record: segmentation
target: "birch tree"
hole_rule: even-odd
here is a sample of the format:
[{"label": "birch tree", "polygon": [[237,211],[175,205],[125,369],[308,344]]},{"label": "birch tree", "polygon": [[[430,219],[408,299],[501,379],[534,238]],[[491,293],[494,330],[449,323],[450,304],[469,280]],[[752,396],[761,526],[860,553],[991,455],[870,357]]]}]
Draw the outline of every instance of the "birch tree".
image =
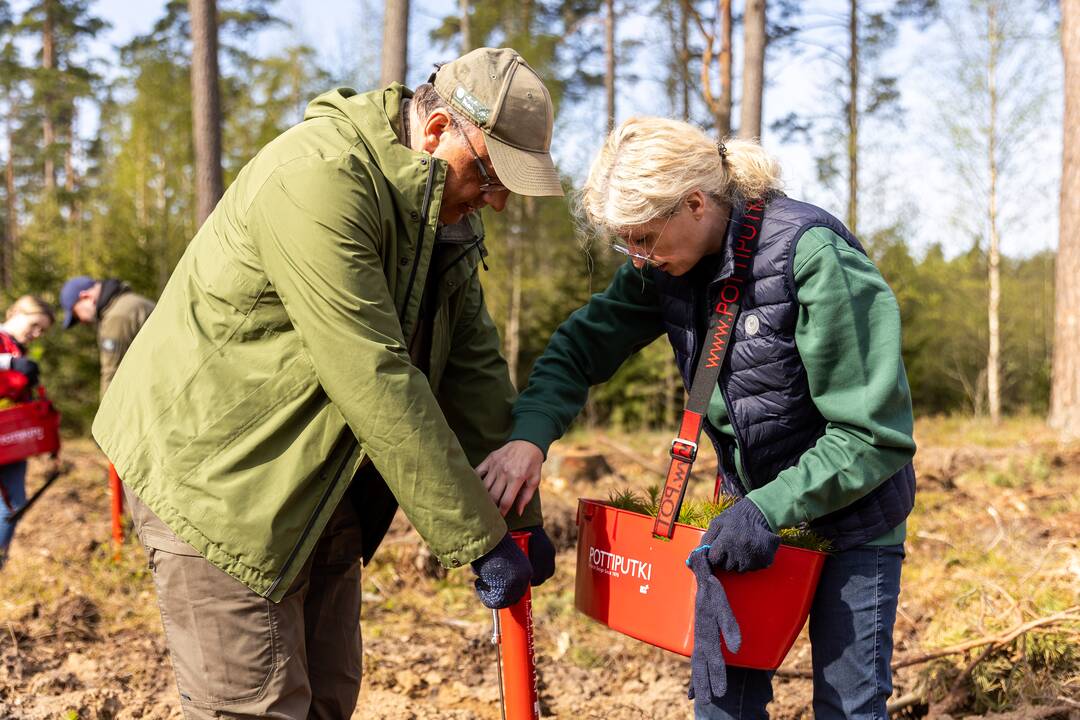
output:
[{"label": "birch tree", "polygon": [[[949,161],[967,191],[968,211],[960,221],[962,230],[979,239],[987,260],[987,341],[985,381],[986,405],[992,423],[999,423],[1002,411],[1003,374],[1001,316],[1001,245],[1004,233],[1021,225],[1012,221],[1009,212],[1022,213],[1025,206],[1034,205],[1036,190],[1024,183],[1018,174],[1030,157],[1025,150],[1039,128],[1050,96],[1039,63],[1032,60],[1045,55],[1031,29],[1037,9],[1027,0],[969,0],[947,4],[943,16],[949,35],[953,59],[943,76],[955,78],[942,97],[950,102],[940,118],[953,154]],[[1004,207],[1006,195],[1012,199],[1011,207]]]},{"label": "birch tree", "polygon": [[1050,423],[1068,439],[1080,437],[1080,0],[1062,0],[1061,46],[1064,62],[1064,96],[1062,172],[1060,190],[1059,241],[1056,269],[1056,310],[1052,375]]}]

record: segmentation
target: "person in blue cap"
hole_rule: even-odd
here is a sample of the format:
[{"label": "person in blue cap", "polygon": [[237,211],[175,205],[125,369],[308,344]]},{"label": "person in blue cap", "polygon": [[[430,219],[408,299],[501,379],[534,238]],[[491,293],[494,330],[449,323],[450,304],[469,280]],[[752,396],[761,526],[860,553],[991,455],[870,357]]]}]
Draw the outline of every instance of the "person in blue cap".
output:
[{"label": "person in blue cap", "polygon": [[112,278],[97,280],[85,275],[71,278],[63,286],[60,293],[60,303],[64,311],[63,328],[67,329],[81,322],[96,326],[101,370],[101,386],[100,393],[103,397],[124,355],[155,306],[154,302],[134,292],[125,282]]}]

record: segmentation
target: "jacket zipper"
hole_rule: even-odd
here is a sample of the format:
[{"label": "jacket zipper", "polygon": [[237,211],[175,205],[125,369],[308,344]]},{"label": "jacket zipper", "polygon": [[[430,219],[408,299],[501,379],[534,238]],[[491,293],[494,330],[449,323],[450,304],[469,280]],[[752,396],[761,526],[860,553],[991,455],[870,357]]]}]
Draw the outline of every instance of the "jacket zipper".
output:
[{"label": "jacket zipper", "polygon": [[429,171],[426,182],[424,198],[422,203],[420,225],[416,245],[415,255],[409,280],[406,287],[405,302],[403,317],[407,317],[409,302],[421,259],[423,242],[430,209],[430,202],[435,170],[434,162],[428,161]]},{"label": "jacket zipper", "polygon": [[[313,513],[309,518],[299,539],[290,552],[281,570],[267,591],[265,596],[269,597],[273,594],[295,559],[316,521],[326,504],[349,460],[352,456],[352,452],[345,452],[344,456],[323,493]],[[338,446],[352,442],[352,438],[347,436],[338,441]]]}]

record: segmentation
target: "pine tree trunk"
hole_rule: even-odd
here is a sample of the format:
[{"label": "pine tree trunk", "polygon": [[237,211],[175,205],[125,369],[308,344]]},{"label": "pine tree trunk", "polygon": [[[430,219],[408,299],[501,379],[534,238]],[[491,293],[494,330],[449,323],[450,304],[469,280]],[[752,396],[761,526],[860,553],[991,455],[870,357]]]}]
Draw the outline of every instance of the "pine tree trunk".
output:
[{"label": "pine tree trunk", "polygon": [[466,54],[473,49],[471,27],[471,4],[470,0],[459,0],[459,9],[461,40],[461,51],[462,55]]},{"label": "pine tree trunk", "polygon": [[221,164],[221,117],[219,87],[216,0],[189,0],[193,53],[191,70],[193,126],[195,157],[196,224],[200,227],[213,210],[223,193],[223,182]]},{"label": "pine tree trunk", "polygon": [[764,68],[766,45],[766,0],[747,0],[743,23],[744,45],[744,57],[740,123],[737,136],[746,139],[760,138],[762,133],[762,113],[764,78]]},{"label": "pine tree trunk", "polygon": [[73,267],[82,267],[82,233],[79,224],[79,207],[75,195],[76,182],[74,160],[75,126],[75,109],[72,107],[72,116],[66,132],[65,163],[65,170],[64,175],[68,217],[68,221],[74,230],[71,234],[72,240],[72,259]]},{"label": "pine tree trunk", "polygon": [[719,100],[719,110],[717,114],[717,134],[722,139],[731,133],[732,95],[732,5],[731,0],[720,0],[718,9],[721,17],[721,46],[719,58],[721,82],[721,92]]},{"label": "pine tree trunk", "polygon": [[849,192],[847,214],[847,225],[849,230],[857,236],[858,232],[858,139],[859,45],[858,0],[850,0],[849,33],[849,92],[847,113],[848,129],[847,153],[848,157],[848,178]]},{"label": "pine tree trunk", "polygon": [[680,10],[680,32],[678,57],[680,66],[682,114],[683,121],[689,121],[691,114],[690,100],[691,96],[691,78],[689,70],[689,66],[691,55],[689,43],[689,29],[690,11],[688,6],[689,0],[680,0],[679,6]]},{"label": "pine tree trunk", "polygon": [[408,29],[409,13],[409,0],[385,0],[384,11],[381,63],[381,85],[386,86],[393,82],[405,83],[407,68]]},{"label": "pine tree trunk", "polygon": [[614,0],[605,0],[606,13],[605,18],[605,53],[606,69],[604,82],[605,88],[607,123],[607,132],[610,133],[615,128],[615,83],[616,61],[615,36],[615,17]]},{"label": "pine tree trunk", "polygon": [[166,156],[162,154],[157,157],[156,165],[157,173],[155,207],[158,219],[158,249],[155,255],[155,265],[157,273],[157,284],[158,294],[163,291],[172,269],[172,262],[169,244],[170,230],[170,205],[166,190],[168,189]]},{"label": "pine tree trunk", "polygon": [[56,184],[55,164],[53,154],[55,139],[55,125],[53,99],[50,85],[53,81],[51,70],[55,70],[56,62],[54,27],[54,5],[52,0],[46,0],[42,40],[42,67],[46,72],[46,91],[43,95],[42,120],[44,163],[44,181],[46,193],[50,193],[55,190]]},{"label": "pine tree trunk", "polygon": [[1060,192],[1059,243],[1056,265],[1055,316],[1050,417],[1050,423],[1068,439],[1080,438],[1080,0],[1062,0],[1061,38],[1064,61],[1064,86],[1065,105],[1063,135],[1063,161]]},{"label": "pine tree trunk", "polygon": [[6,120],[8,159],[5,169],[5,193],[6,231],[4,241],[5,262],[3,272],[0,276],[0,281],[5,289],[10,287],[13,275],[14,261],[18,244],[18,231],[17,202],[14,167],[14,156],[15,148],[13,136],[13,124],[9,113]]},{"label": "pine tree trunk", "polygon": [[988,221],[990,238],[988,260],[988,317],[989,345],[987,361],[987,397],[991,423],[1000,423],[1001,402],[999,369],[1000,365],[1000,342],[999,319],[1000,291],[1000,241],[998,232],[997,183],[998,178],[997,157],[997,107],[998,99],[996,85],[998,31],[995,5],[991,2],[987,7],[989,52],[987,70],[989,103],[988,146]]}]

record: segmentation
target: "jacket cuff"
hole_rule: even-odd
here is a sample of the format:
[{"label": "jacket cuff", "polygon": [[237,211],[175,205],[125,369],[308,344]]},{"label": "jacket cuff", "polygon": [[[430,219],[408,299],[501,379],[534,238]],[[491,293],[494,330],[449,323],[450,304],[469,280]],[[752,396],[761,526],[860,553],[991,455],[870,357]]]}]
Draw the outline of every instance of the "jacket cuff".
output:
[{"label": "jacket cuff", "polygon": [[437,559],[443,567],[450,569],[468,565],[493,550],[507,534],[506,524],[500,523],[501,527],[494,527],[486,533],[463,545],[449,551],[441,552],[436,554]]},{"label": "jacket cuff", "polygon": [[772,481],[752,491],[746,495],[746,499],[754,502],[765,518],[773,532],[786,527],[794,527],[811,518],[804,517],[798,498],[782,476],[778,476]]},{"label": "jacket cuff", "polygon": [[542,452],[546,460],[550,445],[563,434],[554,421],[545,414],[537,412],[525,412],[519,414],[515,414],[513,420],[513,428],[508,440],[524,440],[536,445]]}]

